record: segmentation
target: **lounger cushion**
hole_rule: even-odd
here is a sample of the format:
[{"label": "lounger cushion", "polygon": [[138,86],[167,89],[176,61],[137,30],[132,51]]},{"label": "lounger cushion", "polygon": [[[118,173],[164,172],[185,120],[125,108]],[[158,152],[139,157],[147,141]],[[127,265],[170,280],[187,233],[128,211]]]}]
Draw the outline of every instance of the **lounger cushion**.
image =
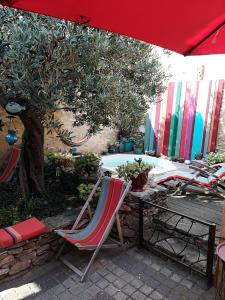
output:
[{"label": "lounger cushion", "polygon": [[33,238],[41,234],[46,232],[47,230],[46,226],[44,224],[34,217],[32,217],[32,218],[12,226],[5,228],[0,229],[0,247],[4,248],[9,247],[19,242]]}]

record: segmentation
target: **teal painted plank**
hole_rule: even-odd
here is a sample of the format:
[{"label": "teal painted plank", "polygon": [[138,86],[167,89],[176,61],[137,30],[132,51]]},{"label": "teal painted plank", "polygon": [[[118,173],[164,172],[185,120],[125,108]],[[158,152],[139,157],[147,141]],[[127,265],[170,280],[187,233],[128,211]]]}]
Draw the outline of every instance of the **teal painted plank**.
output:
[{"label": "teal painted plank", "polygon": [[206,109],[208,100],[209,82],[207,81],[201,81],[199,85],[199,89],[197,101],[197,106],[195,119],[193,136],[192,147],[191,156],[191,160],[195,159],[195,155],[201,153],[203,138]]}]

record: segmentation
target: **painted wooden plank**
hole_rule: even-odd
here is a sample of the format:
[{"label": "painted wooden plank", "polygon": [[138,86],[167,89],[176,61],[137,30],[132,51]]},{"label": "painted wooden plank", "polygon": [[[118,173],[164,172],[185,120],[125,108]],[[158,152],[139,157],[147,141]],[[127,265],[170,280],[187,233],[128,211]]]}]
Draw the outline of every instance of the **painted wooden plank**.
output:
[{"label": "painted wooden plank", "polygon": [[165,124],[165,130],[163,146],[163,154],[167,156],[168,156],[168,148],[170,135],[170,131],[171,117],[173,104],[174,90],[175,84],[174,82],[170,82],[168,86],[168,90],[167,105],[166,117]]},{"label": "painted wooden plank", "polygon": [[174,131],[175,118],[176,104],[176,99],[177,93],[178,83],[175,83],[174,90],[173,100],[171,116],[170,132],[169,135],[170,133],[169,139],[168,152],[168,156],[171,157],[172,155],[173,139],[174,135],[176,135]]},{"label": "painted wooden plank", "polygon": [[208,152],[210,152],[210,148],[212,140],[213,130],[214,120],[216,116],[216,106],[217,92],[219,83],[218,79],[216,82],[216,86],[213,100],[213,105],[211,118],[210,127],[209,137],[208,144]]},{"label": "painted wooden plank", "polygon": [[218,84],[218,88],[216,92],[215,102],[215,106],[214,121],[212,125],[212,130],[211,143],[209,146],[209,150],[210,152],[214,152],[216,149],[216,142],[218,129],[220,114],[222,103],[222,98],[224,86],[224,80],[219,80]]},{"label": "painted wooden plank", "polygon": [[156,108],[155,125],[155,131],[154,138],[153,149],[156,153],[157,151],[158,138],[159,132],[159,125],[161,105],[160,97],[161,96],[157,97],[156,102]]},{"label": "painted wooden plank", "polygon": [[191,98],[191,83],[189,82],[187,82],[186,93],[184,107],[184,114],[182,126],[182,130],[180,146],[180,151],[179,156],[182,158],[184,158],[185,154],[185,144],[187,131],[188,123],[188,117],[189,109]]},{"label": "painted wooden plank", "polygon": [[164,137],[165,125],[166,116],[167,108],[167,104],[168,88],[164,95],[162,103],[162,112],[160,128],[160,142],[159,155],[161,155],[163,150]]},{"label": "painted wooden plank", "polygon": [[216,88],[216,81],[213,81],[212,84],[210,96],[209,111],[208,110],[207,122],[205,138],[204,145],[204,151],[203,153],[205,156],[207,152],[208,154],[208,148],[209,140],[210,130],[212,114],[213,109],[214,97],[215,92]]},{"label": "painted wooden plank", "polygon": [[171,129],[171,135],[172,135],[170,143],[171,143],[171,148],[170,156],[175,156],[176,143],[178,126],[178,122],[180,110],[180,105],[182,86],[182,82],[178,82],[177,84],[175,97],[176,97],[174,102],[175,104],[175,108],[172,122]]},{"label": "painted wooden plank", "polygon": [[204,128],[203,133],[202,144],[201,153],[205,154],[204,151],[205,142],[206,134],[207,125],[209,110],[210,105],[210,101],[212,86],[212,80],[210,80],[209,83],[208,90],[208,94],[206,107],[204,123]]},{"label": "painted wooden plank", "polygon": [[161,94],[160,105],[160,113],[159,120],[158,135],[158,139],[156,153],[157,156],[160,156],[161,151],[160,150],[161,133],[161,123],[163,112],[163,98]]},{"label": "painted wooden plank", "polygon": [[197,102],[196,114],[195,119],[193,135],[192,147],[191,156],[191,160],[195,159],[195,155],[201,153],[202,149],[203,136],[204,132],[204,125],[205,123],[207,106],[209,101],[209,92],[208,85],[209,87],[209,82],[203,80],[199,82],[199,86]]},{"label": "painted wooden plank", "polygon": [[150,123],[149,114],[147,111],[145,121],[145,132],[144,143],[144,147],[145,151],[149,151],[149,145],[150,129],[151,131],[150,125],[151,127]]},{"label": "painted wooden plank", "polygon": [[155,118],[156,110],[156,106],[154,103],[151,108],[152,108],[150,117],[151,127],[150,139],[149,146],[149,150],[151,151],[153,150],[153,146],[155,133]]},{"label": "painted wooden plank", "polygon": [[175,153],[175,157],[179,157],[180,150],[180,146],[182,130],[183,119],[184,107],[185,100],[186,94],[186,82],[182,82],[181,96],[180,100],[179,109],[178,120],[177,131],[176,142]]},{"label": "painted wooden plank", "polygon": [[190,160],[192,141],[193,133],[195,116],[196,112],[197,97],[199,84],[199,81],[195,82],[192,82],[191,88],[190,101],[188,113],[188,120],[187,127],[185,144],[184,157],[186,160]]}]

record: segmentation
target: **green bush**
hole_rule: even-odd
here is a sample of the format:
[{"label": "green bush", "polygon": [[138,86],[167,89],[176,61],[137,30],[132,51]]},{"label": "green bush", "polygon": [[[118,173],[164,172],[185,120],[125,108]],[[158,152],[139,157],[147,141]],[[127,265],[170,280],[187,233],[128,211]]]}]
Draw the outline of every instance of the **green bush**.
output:
[{"label": "green bush", "polygon": [[210,152],[208,155],[207,160],[208,165],[211,165],[221,163],[225,163],[225,153],[214,152]]},{"label": "green bush", "polygon": [[83,155],[80,157],[76,158],[74,166],[77,174],[82,176],[95,174],[97,175],[99,171],[101,164],[101,157],[98,155],[93,153],[90,153]]},{"label": "green bush", "polygon": [[[93,189],[95,185],[93,184],[80,184],[78,187],[79,195],[79,199],[83,201],[86,201],[88,197]],[[94,195],[94,199],[98,199],[100,195],[101,191],[101,189],[99,186]]]}]

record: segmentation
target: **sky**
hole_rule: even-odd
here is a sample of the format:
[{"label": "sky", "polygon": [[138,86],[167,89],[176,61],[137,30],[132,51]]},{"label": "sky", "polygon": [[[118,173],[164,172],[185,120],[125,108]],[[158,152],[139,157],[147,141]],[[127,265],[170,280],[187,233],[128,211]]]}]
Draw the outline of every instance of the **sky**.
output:
[{"label": "sky", "polygon": [[204,69],[204,79],[208,80],[211,79],[225,79],[225,54],[217,55],[192,56],[185,57],[182,55],[172,52],[173,53],[169,56],[162,54],[162,50],[159,49],[159,54],[160,52],[163,65],[168,66],[172,75],[171,81],[182,80],[195,80],[199,79],[198,75],[200,70]]}]

